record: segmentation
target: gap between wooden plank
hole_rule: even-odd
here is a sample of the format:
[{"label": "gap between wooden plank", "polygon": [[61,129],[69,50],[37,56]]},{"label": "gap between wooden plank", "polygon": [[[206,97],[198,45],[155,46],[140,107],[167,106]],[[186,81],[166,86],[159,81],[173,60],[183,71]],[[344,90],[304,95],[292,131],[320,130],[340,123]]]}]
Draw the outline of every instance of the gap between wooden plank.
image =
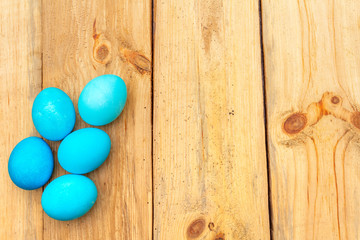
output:
[{"label": "gap between wooden plank", "polygon": [[[43,45],[41,44],[41,87],[40,89],[42,92],[43,88]],[[40,18],[41,26],[41,36],[42,36],[43,33],[43,29],[42,16],[42,11],[43,1],[41,1],[40,6],[40,10],[41,14]],[[44,225],[45,224],[44,215],[45,214],[43,211],[42,226],[42,232],[43,232],[42,236],[42,240],[45,240],[44,237],[45,228]],[[45,186],[42,186],[42,192],[44,192]],[[41,37],[41,43],[42,42],[42,38],[43,37]]]},{"label": "gap between wooden plank", "polygon": [[270,166],[269,157],[268,136],[267,114],[266,95],[266,80],[265,82],[266,77],[265,72],[264,51],[263,40],[264,42],[263,35],[262,10],[262,0],[259,0],[259,30],[260,38],[261,60],[261,69],[262,79],[263,95],[264,117],[265,140],[266,153],[267,171],[268,196],[269,224],[270,240],[274,239],[273,238],[272,231],[273,226],[272,221],[272,209],[270,193],[271,189],[270,188],[270,169],[269,164]]},{"label": "gap between wooden plank", "polygon": [[154,185],[154,143],[153,145],[154,137],[154,132],[153,134],[154,124],[154,53],[155,45],[154,47],[155,31],[155,16],[154,18],[156,11],[155,4],[155,0],[151,0],[151,10],[152,8],[151,17],[151,69],[151,165],[152,197],[152,209],[151,230],[151,236],[152,240],[154,240],[154,195],[155,197]]}]

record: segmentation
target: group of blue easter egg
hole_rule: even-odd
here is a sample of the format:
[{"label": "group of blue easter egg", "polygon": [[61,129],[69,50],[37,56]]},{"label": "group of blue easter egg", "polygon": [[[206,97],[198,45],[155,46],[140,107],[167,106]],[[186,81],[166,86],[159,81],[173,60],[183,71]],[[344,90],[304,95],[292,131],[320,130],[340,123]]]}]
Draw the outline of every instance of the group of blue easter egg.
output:
[{"label": "group of blue easter egg", "polygon": [[[75,124],[76,115],[74,106],[69,96],[59,88],[46,88],[39,93],[35,99],[32,108],[32,118],[36,129],[43,138],[53,141],[61,141],[57,153],[59,163],[69,174],[58,177],[48,184],[42,193],[41,204],[47,215],[55,219],[65,221],[75,219],[82,216],[92,208],[98,195],[96,186],[92,180],[83,175],[96,169],[104,162],[110,153],[111,143],[109,135],[101,129],[95,128],[85,128],[72,132]],[[91,80],[83,89],[78,100],[78,108],[81,118],[87,123],[94,126],[102,126],[114,121],[120,114],[124,108],[127,97],[127,90],[124,81],[116,75],[102,75]],[[28,137],[18,143],[11,153],[8,164],[8,172],[13,183],[22,189],[29,190],[40,188],[48,182],[52,174],[54,166],[53,154],[49,146],[41,137]]]}]

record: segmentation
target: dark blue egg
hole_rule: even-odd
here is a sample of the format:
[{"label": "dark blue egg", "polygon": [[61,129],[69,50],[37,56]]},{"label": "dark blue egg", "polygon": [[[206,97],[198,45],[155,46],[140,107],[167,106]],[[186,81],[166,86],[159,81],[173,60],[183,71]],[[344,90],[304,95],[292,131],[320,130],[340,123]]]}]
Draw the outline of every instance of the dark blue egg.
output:
[{"label": "dark blue egg", "polygon": [[8,170],[10,177],[14,184],[23,189],[27,190],[31,190],[39,188],[43,186],[50,178],[52,174],[54,165],[52,152],[50,148],[46,142],[40,138],[36,137],[30,137],[26,138],[17,144],[13,150],[10,156],[8,164]]},{"label": "dark blue egg", "polygon": [[49,140],[56,141],[62,140],[64,138],[71,132],[74,127],[76,118],[74,106],[71,100],[67,94],[60,89],[51,87],[43,90],[38,94],[34,101],[32,109],[32,117],[35,127],[40,134],[40,135]]}]

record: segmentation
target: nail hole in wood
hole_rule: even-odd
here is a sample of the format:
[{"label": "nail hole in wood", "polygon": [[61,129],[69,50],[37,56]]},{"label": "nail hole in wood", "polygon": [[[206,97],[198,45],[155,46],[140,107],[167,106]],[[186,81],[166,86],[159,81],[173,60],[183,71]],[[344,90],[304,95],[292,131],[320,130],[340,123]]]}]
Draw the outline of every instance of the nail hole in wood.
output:
[{"label": "nail hole in wood", "polygon": [[213,231],[215,226],[213,222],[210,222],[208,225],[209,230],[212,231]]}]

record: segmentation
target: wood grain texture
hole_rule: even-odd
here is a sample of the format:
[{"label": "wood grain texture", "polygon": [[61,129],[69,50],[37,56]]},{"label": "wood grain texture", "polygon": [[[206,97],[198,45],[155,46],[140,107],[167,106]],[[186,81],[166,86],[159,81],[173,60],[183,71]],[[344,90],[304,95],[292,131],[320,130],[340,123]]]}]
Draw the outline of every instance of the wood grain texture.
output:
[{"label": "wood grain texture", "polygon": [[256,1],[223,1],[211,0],[189,1],[185,4],[180,1],[165,1],[157,0],[155,4],[154,69],[154,239],[269,239],[266,159],[262,84],[258,5]]},{"label": "wood grain texture", "polygon": [[[266,108],[268,133],[265,137],[258,1],[198,0],[184,2],[173,0],[121,0],[7,1],[0,1],[0,123],[2,127],[0,142],[0,239],[155,239],[209,239],[213,240],[236,239],[274,239],[360,239],[360,206],[360,190],[357,183],[360,178],[360,96],[360,2],[348,0],[311,1],[301,0],[261,0],[265,70]],[[83,87],[93,78],[103,74],[117,74],[125,80],[128,88],[128,100],[123,113],[115,122],[101,128],[112,138],[112,148],[109,158],[100,168],[87,175],[98,186],[99,196],[94,208],[82,218],[67,222],[56,221],[48,217],[41,208],[41,190],[25,191],[16,187],[8,176],[7,161],[13,147],[23,138],[39,135],[31,122],[31,103],[42,88],[57,87],[64,90],[72,99],[77,111],[77,101]],[[271,212],[268,207],[266,151],[266,139],[268,143]],[[52,179],[67,173],[56,163]],[[78,115],[75,129],[89,126]],[[48,141],[56,156],[59,143]],[[154,42],[154,67],[152,67],[152,38]],[[272,225],[270,230],[269,211]],[[152,90],[152,70],[154,83]]]},{"label": "wood grain texture", "polygon": [[[112,123],[101,128],[110,135],[112,142],[112,149],[109,157],[101,167],[88,174],[98,187],[98,199],[92,210],[82,218],[69,222],[61,222],[53,220],[44,214],[44,239],[151,239],[152,231],[152,204],[151,109],[151,45],[151,0],[137,1],[127,0],[89,1],[81,0],[53,1],[47,0],[43,2],[42,15],[43,33],[43,75],[44,87],[57,87],[62,89],[71,97],[77,111],[77,100],[85,84],[95,77],[104,74],[115,74],[121,76],[127,84],[128,92],[128,99],[124,110],[120,117]],[[53,178],[65,174],[57,162]],[[77,115],[76,129],[88,126]],[[51,143],[55,153],[59,143]]]},{"label": "wood grain texture", "polygon": [[16,187],[11,181],[7,169],[8,160],[12,150],[18,142],[27,137],[37,135],[31,119],[31,110],[32,102],[36,95],[41,89],[41,10],[40,1],[25,2],[16,0],[14,1],[0,1],[0,36],[1,40],[0,49],[0,121],[1,127],[0,150],[0,190],[1,194],[0,201],[0,233],[1,239],[42,239],[43,235],[43,218],[40,200],[41,198],[42,189],[31,191],[22,190]]},{"label": "wood grain texture", "polygon": [[270,176],[273,239],[359,239],[360,222],[358,222],[360,193],[358,182],[360,175],[360,167],[358,159],[360,149],[359,144],[360,76],[359,72],[360,60],[359,1],[306,1],[284,0],[278,1],[262,0],[266,88],[269,142]]}]

